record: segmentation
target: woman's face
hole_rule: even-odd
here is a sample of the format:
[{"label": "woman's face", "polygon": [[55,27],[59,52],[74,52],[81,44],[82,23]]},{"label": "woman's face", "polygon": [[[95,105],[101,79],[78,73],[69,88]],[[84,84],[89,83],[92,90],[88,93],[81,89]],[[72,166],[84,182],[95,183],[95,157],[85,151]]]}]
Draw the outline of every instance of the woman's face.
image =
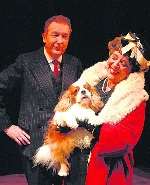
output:
[{"label": "woman's face", "polygon": [[115,85],[116,84],[128,77],[129,73],[130,75],[131,69],[131,65],[129,63],[129,58],[126,56],[122,55],[117,51],[116,51],[109,57],[108,62],[108,79],[112,81]]}]

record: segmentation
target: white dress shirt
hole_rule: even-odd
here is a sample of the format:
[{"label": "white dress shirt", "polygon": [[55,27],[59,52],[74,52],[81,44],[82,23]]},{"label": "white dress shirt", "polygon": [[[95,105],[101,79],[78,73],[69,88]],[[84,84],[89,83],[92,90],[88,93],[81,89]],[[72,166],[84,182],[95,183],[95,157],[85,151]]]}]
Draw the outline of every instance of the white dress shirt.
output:
[{"label": "white dress shirt", "polygon": [[[52,62],[55,60],[56,60],[61,63],[62,59],[62,55],[57,59],[54,59],[49,56],[45,48],[44,49],[44,54],[47,60],[52,71],[54,71],[54,64]],[[58,69],[60,72],[60,65]]]}]

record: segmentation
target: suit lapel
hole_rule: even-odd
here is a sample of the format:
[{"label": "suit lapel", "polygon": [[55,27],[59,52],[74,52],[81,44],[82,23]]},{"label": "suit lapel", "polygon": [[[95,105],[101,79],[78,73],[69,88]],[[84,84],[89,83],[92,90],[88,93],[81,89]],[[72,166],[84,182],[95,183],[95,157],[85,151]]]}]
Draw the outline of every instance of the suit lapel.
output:
[{"label": "suit lapel", "polygon": [[76,81],[75,77],[75,73],[74,66],[72,60],[72,59],[69,55],[65,54],[67,55],[64,55],[62,60],[63,64],[62,71],[62,91],[63,91],[69,87],[67,86],[70,86],[74,81],[75,79]]},{"label": "suit lapel", "polygon": [[[53,75],[49,65],[44,55],[43,48],[41,48],[38,52],[37,50],[36,56],[32,59],[33,61],[31,64],[31,68],[32,72],[39,84],[42,92],[49,98],[51,99],[52,98],[57,100],[57,98],[55,92],[55,88],[52,81]],[[62,59],[62,92],[68,88],[68,86],[72,84],[76,80],[76,72],[74,68],[74,63],[72,57],[69,55],[65,54]]]},{"label": "suit lapel", "polygon": [[52,98],[53,95],[53,98],[56,98],[55,92],[53,90],[52,76],[53,75],[49,65],[46,60],[45,56],[44,55],[43,48],[38,51],[40,52],[37,52],[37,54],[34,59],[33,63],[30,65],[32,65],[31,69],[32,67],[32,72],[37,80],[41,88],[41,89],[46,96],[50,98]]}]

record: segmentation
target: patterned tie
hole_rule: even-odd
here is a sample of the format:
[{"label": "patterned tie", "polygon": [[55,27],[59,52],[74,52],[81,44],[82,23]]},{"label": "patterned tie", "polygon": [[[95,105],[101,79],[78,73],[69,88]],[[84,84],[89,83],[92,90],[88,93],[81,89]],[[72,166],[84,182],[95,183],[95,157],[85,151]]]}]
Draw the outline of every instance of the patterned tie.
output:
[{"label": "patterned tie", "polygon": [[57,78],[59,75],[59,71],[60,73],[59,68],[60,64],[59,61],[55,60],[52,62],[54,66],[54,70],[53,73],[55,78]]}]

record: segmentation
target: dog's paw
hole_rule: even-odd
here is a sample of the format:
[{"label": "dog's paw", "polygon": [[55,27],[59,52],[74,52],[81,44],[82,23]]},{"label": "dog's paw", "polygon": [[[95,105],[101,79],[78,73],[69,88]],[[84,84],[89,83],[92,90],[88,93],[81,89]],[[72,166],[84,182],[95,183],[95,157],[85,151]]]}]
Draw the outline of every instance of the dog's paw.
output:
[{"label": "dog's paw", "polygon": [[76,119],[73,115],[67,114],[66,115],[66,120],[65,118],[66,124],[66,125],[72,129],[74,129],[78,127],[79,126]]},{"label": "dog's paw", "polygon": [[60,176],[67,176],[68,174],[69,173],[61,170],[58,172],[59,177]]},{"label": "dog's paw", "polygon": [[78,126],[77,122],[75,117],[68,112],[56,112],[53,119],[54,119],[54,123],[55,121],[57,125],[62,127],[66,127],[65,126],[72,128],[70,129],[75,128],[79,127]]},{"label": "dog's paw", "polygon": [[65,117],[65,112],[56,112],[53,118],[54,120],[54,124],[55,122],[58,126],[62,126],[62,127],[66,126]]},{"label": "dog's paw", "polygon": [[61,167],[59,171],[58,170],[58,175],[61,176],[67,176],[69,174],[69,170],[67,166],[66,164],[65,166],[64,162],[62,165],[61,163]]}]

